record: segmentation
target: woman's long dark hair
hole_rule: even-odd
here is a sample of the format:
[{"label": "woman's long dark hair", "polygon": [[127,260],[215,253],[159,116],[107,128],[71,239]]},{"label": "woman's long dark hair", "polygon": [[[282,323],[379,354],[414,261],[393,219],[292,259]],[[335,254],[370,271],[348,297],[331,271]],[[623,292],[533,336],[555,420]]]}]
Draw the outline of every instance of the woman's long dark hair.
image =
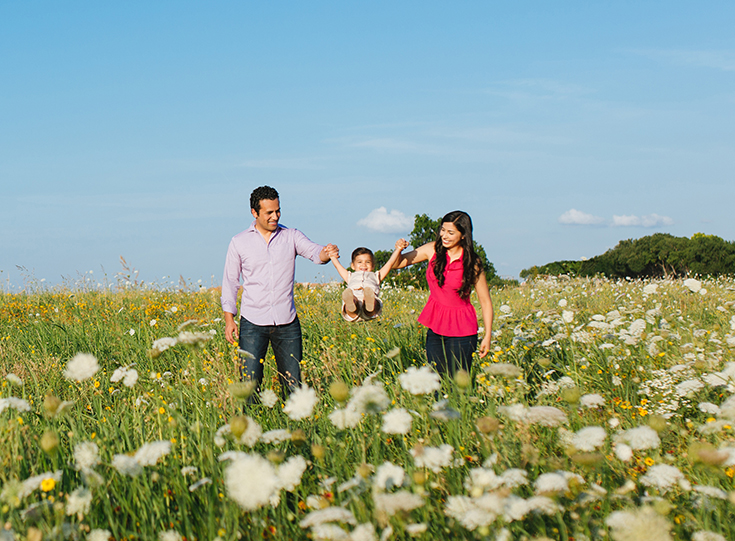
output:
[{"label": "woman's long dark hair", "polygon": [[467,213],[457,210],[447,214],[442,218],[435,242],[434,274],[441,288],[444,284],[444,274],[447,262],[447,252],[442,243],[440,233],[442,224],[452,222],[457,229],[461,233],[462,237],[459,243],[463,250],[462,260],[463,266],[463,274],[462,283],[458,293],[462,299],[468,299],[481,271],[481,261],[474,249],[473,244],[472,232],[473,228],[471,218]]}]

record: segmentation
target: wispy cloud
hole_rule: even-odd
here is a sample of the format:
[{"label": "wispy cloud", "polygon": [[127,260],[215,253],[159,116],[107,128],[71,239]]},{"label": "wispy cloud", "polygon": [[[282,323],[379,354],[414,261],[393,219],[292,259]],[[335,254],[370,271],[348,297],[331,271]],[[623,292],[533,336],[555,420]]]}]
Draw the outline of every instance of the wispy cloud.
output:
[{"label": "wispy cloud", "polygon": [[615,227],[655,227],[665,225],[673,225],[673,221],[670,217],[657,215],[659,214],[652,214],[640,216],[632,215],[613,215],[613,217],[611,225]]},{"label": "wispy cloud", "polygon": [[601,224],[605,221],[604,218],[580,211],[576,209],[570,209],[561,215],[558,219],[559,223],[566,225],[597,225]]},{"label": "wispy cloud", "polygon": [[414,219],[397,210],[388,211],[385,207],[380,207],[371,211],[366,217],[359,220],[357,224],[373,231],[385,233],[403,233],[407,232],[413,228]]},{"label": "wispy cloud", "polygon": [[564,213],[558,218],[558,222],[565,225],[607,226],[610,227],[643,227],[648,228],[673,225],[674,221],[670,217],[658,215],[654,213],[640,216],[636,215],[613,215],[612,220],[608,221],[602,217],[593,215],[576,209],[570,209]]},{"label": "wispy cloud", "polygon": [[647,49],[641,50],[635,49],[628,52],[649,58],[653,60],[662,61],[679,65],[685,65],[710,68],[725,71],[735,71],[735,51],[725,50],[667,50]]}]

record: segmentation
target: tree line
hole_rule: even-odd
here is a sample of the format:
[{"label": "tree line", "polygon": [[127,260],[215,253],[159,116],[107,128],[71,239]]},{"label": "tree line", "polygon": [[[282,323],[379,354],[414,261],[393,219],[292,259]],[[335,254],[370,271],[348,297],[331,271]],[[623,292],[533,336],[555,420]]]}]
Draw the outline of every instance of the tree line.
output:
[{"label": "tree line", "polygon": [[735,242],[722,240],[719,236],[696,233],[691,238],[674,236],[662,232],[637,239],[622,240],[613,248],[602,254],[586,260],[576,261],[565,260],[553,262],[523,270],[520,274],[521,278],[532,278],[539,275],[556,275],[565,274],[573,276],[587,277],[602,275],[611,278],[647,278],[678,277],[691,275],[714,276],[735,274]]}]

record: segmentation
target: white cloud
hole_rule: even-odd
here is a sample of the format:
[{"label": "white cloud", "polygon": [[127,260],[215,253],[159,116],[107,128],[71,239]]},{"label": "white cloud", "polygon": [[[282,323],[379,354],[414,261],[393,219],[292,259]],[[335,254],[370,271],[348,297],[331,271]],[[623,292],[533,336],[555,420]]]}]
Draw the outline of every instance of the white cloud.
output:
[{"label": "white cloud", "polygon": [[654,214],[640,216],[632,215],[613,215],[612,226],[625,227],[630,227],[634,226],[641,227],[655,227],[665,225],[672,225],[674,222],[670,217]]},{"label": "white cloud", "polygon": [[561,223],[567,225],[597,225],[605,221],[603,218],[574,209],[570,209],[561,215],[558,220]]},{"label": "white cloud", "polygon": [[413,217],[409,217],[397,210],[387,211],[386,207],[380,207],[371,211],[366,217],[359,220],[356,224],[374,231],[386,233],[402,233],[410,231],[413,227],[414,220]]}]

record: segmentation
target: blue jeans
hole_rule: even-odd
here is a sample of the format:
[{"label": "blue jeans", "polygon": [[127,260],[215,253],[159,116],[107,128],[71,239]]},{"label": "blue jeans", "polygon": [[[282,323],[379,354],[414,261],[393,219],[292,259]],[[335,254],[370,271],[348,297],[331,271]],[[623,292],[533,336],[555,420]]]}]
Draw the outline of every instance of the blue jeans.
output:
[{"label": "blue jeans", "polygon": [[427,359],[435,368],[440,375],[449,375],[451,378],[460,368],[470,373],[472,362],[472,354],[476,351],[478,338],[477,334],[460,337],[452,337],[440,335],[427,328],[426,346]]},{"label": "blue jeans", "polygon": [[250,379],[256,381],[259,389],[263,376],[263,366],[269,342],[273,349],[282,390],[284,394],[288,394],[300,385],[301,381],[300,363],[302,358],[302,334],[298,316],[290,323],[282,325],[268,325],[264,326],[256,325],[241,317],[240,322],[239,347],[253,356],[252,358],[243,356],[240,363],[240,375],[243,380]]}]

